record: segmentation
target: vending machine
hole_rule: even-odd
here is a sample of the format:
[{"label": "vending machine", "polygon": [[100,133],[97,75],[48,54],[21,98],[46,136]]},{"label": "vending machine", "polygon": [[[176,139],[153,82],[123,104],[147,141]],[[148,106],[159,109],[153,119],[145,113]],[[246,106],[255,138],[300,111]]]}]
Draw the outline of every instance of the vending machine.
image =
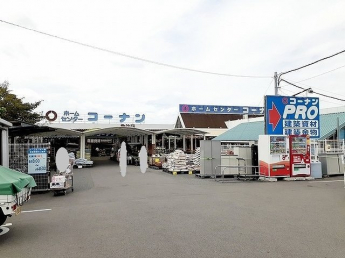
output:
[{"label": "vending machine", "polygon": [[259,159],[259,165],[260,175],[268,177],[290,177],[290,165],[289,142],[289,137],[285,135],[259,135],[258,149]]},{"label": "vending machine", "polygon": [[305,177],[306,176],[310,176],[311,172],[310,139],[311,138],[307,135],[290,135],[289,137],[290,159],[290,165],[291,177],[301,176]]}]

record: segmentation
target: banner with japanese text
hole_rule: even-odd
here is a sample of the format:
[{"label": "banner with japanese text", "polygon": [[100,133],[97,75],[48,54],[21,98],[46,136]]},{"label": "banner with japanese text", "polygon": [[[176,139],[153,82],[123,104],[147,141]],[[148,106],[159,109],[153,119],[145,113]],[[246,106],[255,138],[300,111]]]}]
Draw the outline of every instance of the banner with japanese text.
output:
[{"label": "banner with japanese text", "polygon": [[28,151],[28,174],[39,174],[46,173],[47,171],[47,149],[41,148],[30,148]]},{"label": "banner with japanese text", "polygon": [[315,97],[305,97],[283,96],[265,96],[265,133],[271,135],[308,135],[312,138],[320,138],[319,106],[319,98]]}]

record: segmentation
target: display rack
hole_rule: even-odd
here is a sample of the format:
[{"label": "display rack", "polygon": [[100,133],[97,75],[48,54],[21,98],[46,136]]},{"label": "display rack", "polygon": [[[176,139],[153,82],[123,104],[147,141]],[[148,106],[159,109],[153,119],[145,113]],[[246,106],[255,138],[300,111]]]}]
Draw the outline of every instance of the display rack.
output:
[{"label": "display rack", "polygon": [[51,147],[50,143],[17,143],[13,144],[9,144],[9,168],[19,171],[23,173],[28,174],[28,150],[31,148],[42,148],[47,149],[47,163],[46,165],[47,169],[45,173],[37,174],[31,174],[35,180],[37,186],[32,189],[32,191],[45,191],[49,190],[50,176],[50,170],[49,170],[51,159]]}]

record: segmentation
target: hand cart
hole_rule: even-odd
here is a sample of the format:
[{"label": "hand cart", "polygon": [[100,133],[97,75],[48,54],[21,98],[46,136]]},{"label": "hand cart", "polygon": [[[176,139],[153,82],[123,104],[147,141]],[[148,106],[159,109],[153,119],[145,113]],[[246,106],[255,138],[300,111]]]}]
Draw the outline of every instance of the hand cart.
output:
[{"label": "hand cart", "polygon": [[70,188],[73,193],[74,189],[73,183],[74,185],[73,173],[71,169],[69,168],[65,171],[67,172],[61,172],[53,175],[52,180],[50,184],[50,188],[52,192],[53,190],[54,196],[56,196],[62,193],[64,195],[66,195],[67,192]]}]

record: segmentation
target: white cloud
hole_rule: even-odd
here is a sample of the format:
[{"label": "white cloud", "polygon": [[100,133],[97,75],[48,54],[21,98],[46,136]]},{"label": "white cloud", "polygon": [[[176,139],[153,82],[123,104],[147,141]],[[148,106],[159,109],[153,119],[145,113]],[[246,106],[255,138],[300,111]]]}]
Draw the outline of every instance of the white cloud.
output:
[{"label": "white cloud", "polygon": [[[345,6],[345,1],[196,1],[82,1],[68,1],[1,1],[0,17],[4,20],[77,41],[118,52],[174,65],[222,73],[272,76],[275,71],[280,72],[290,70],[341,50],[344,46],[345,36],[344,31],[345,17],[342,12]],[[271,79],[250,79],[208,75],[154,65],[70,43],[0,23],[0,81],[8,80],[14,92],[29,101],[45,100],[38,109],[45,110],[55,109],[60,112],[68,109],[86,113],[91,110],[100,113],[146,113],[146,123],[175,123],[179,103],[231,105],[262,105],[264,93],[273,94],[273,83],[268,89]],[[345,98],[345,91],[340,83],[344,80],[344,68],[305,82],[319,92]],[[283,78],[296,81],[322,73],[345,64],[345,54],[294,73],[288,74]],[[342,105],[339,101],[322,98],[322,107]],[[296,93],[299,89],[282,84],[282,90],[288,94]]]}]

